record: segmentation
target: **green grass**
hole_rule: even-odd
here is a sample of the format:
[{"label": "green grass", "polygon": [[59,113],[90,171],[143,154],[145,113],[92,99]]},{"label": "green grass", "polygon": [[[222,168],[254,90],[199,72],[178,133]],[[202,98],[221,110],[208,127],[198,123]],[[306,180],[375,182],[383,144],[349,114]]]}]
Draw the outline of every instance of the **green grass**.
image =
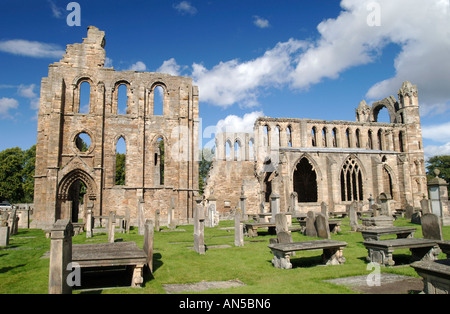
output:
[{"label": "green grass", "polygon": [[[345,264],[336,266],[321,266],[321,250],[298,252],[291,259],[294,268],[289,270],[277,269],[271,265],[272,254],[267,246],[272,235],[262,232],[255,238],[245,238],[245,247],[234,247],[234,231],[221,230],[219,227],[234,227],[234,221],[222,221],[217,228],[205,228],[205,242],[207,246],[229,244],[231,248],[208,249],[205,255],[200,255],[191,249],[193,245],[193,225],[178,226],[186,232],[155,232],[154,243],[154,274],[146,273],[144,287],[140,289],[125,287],[101,290],[102,293],[115,294],[138,294],[142,293],[159,294],[165,293],[162,284],[191,283],[205,281],[239,280],[247,284],[242,287],[204,291],[203,293],[259,294],[289,294],[293,293],[316,294],[343,294],[355,292],[346,287],[323,282],[323,280],[350,276],[369,275],[372,270],[368,269],[366,259],[367,251],[362,243],[363,239],[360,232],[350,232],[348,217],[342,221],[342,232],[331,236],[333,240],[345,241],[349,244],[344,250]],[[0,250],[0,294],[28,293],[48,294],[48,271],[49,259],[42,256],[50,250],[50,239],[46,239],[43,230],[20,230],[18,234],[10,238],[10,246],[17,249]],[[391,267],[381,267],[382,272],[419,277],[412,267],[406,264],[409,260],[410,254],[409,249],[395,251],[394,259],[399,266]],[[83,233],[73,238],[73,244],[107,242],[107,234],[98,234],[88,242]],[[135,241],[141,249],[143,244],[143,236],[139,236],[136,229],[132,229],[130,234],[116,234],[116,238],[122,237],[124,241]],[[401,218],[394,222],[394,226],[412,226],[418,228],[415,237],[422,237],[421,226],[412,224]],[[293,241],[303,241],[311,239],[296,232],[292,232]],[[444,239],[450,240],[450,226],[443,227]],[[446,258],[443,253],[438,258]],[[73,293],[81,293],[75,289]]]}]

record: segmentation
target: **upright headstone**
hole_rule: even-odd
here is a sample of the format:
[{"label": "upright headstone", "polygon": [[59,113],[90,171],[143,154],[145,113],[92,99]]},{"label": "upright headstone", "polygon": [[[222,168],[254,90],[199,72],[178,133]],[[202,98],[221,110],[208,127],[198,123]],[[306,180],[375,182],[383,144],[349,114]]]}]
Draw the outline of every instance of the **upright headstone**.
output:
[{"label": "upright headstone", "polygon": [[271,221],[273,222],[275,221],[275,217],[280,211],[280,195],[275,193],[272,193],[270,197],[271,202],[270,203],[271,215],[272,213]]},{"label": "upright headstone", "polygon": [[425,198],[424,198],[420,201],[421,211],[422,209],[422,214],[424,214],[431,213],[430,202],[431,201]]},{"label": "upright headstone", "polygon": [[[86,221],[86,236],[87,238],[91,238],[93,234],[93,203],[91,202],[89,202],[87,206]],[[92,207],[91,205],[92,203]]]},{"label": "upright headstone", "polygon": [[390,208],[390,196],[389,196],[385,193],[381,193],[379,197],[379,199],[381,203],[381,215],[390,216],[391,211]]},{"label": "upright headstone", "polygon": [[315,224],[317,232],[317,236],[321,238],[327,239],[331,239],[330,231],[329,228],[328,219],[322,214],[318,214],[315,219]]},{"label": "upright headstone", "polygon": [[245,196],[244,185],[242,185],[241,188],[240,202],[240,206],[242,218],[244,220],[248,220],[247,212],[246,207],[246,201],[247,197]]},{"label": "upright headstone", "polygon": [[160,230],[160,210],[156,210],[155,213],[155,228],[154,226],[155,231],[159,232]]},{"label": "upright headstone", "polygon": [[376,203],[372,205],[371,208],[373,213],[373,217],[377,217],[381,215],[380,214],[381,207],[377,204]]},{"label": "upright headstone", "polygon": [[175,216],[175,201],[173,196],[171,199],[171,205],[169,211],[169,222],[168,227],[171,229],[176,229],[177,222]]},{"label": "upright headstone", "polygon": [[130,222],[131,218],[130,215],[130,211],[128,207],[126,210],[125,216],[126,224],[126,233],[129,234],[130,228]]},{"label": "upright headstone", "polygon": [[153,273],[153,247],[154,231],[153,222],[150,220],[146,220],[146,222],[144,228],[145,228],[144,235],[144,240],[143,249],[147,257],[147,266],[148,266],[151,273]]},{"label": "upright headstone", "polygon": [[407,219],[411,219],[412,216],[414,212],[414,207],[409,204],[407,204],[405,211],[405,218]]},{"label": "upright headstone", "polygon": [[0,226],[0,247],[5,247],[9,245],[9,228],[6,224],[6,226]]},{"label": "upright headstone", "polygon": [[424,214],[421,218],[422,229],[423,237],[426,239],[437,240],[443,240],[443,238],[441,220],[437,215],[430,213],[426,214]]},{"label": "upright headstone", "polygon": [[288,226],[287,217],[284,213],[280,213],[275,216],[275,222],[277,235],[280,232],[287,232],[288,230]]},{"label": "upright headstone", "polygon": [[17,210],[15,209],[14,208],[9,216],[9,220],[8,224],[10,228],[10,235],[16,235],[18,230],[18,223]]},{"label": "upright headstone", "polygon": [[291,212],[296,213],[297,211],[297,207],[298,195],[295,191],[290,194],[290,206]]},{"label": "upright headstone", "polygon": [[430,212],[436,215],[441,219],[444,220],[444,216],[449,215],[448,198],[448,184],[443,178],[439,178],[440,170],[436,168],[433,172],[436,177],[428,181],[427,185],[429,194],[430,202]]},{"label": "upright headstone", "polygon": [[115,219],[116,221],[115,213],[111,211],[109,214],[108,221],[108,228],[107,226],[108,234],[108,242],[110,243],[114,243],[115,239]]},{"label": "upright headstone", "polygon": [[349,207],[349,212],[350,226],[352,231],[356,231],[358,228],[357,209],[358,204],[355,201],[351,203],[351,204]]},{"label": "upright headstone", "polygon": [[306,222],[305,235],[311,237],[317,237],[317,233],[315,225],[315,214],[312,210],[307,213]]},{"label": "upright headstone", "polygon": [[235,213],[235,246],[240,247],[244,246],[244,242],[243,233],[244,235],[243,227],[243,223],[241,223],[241,214],[239,210],[238,209]]},{"label": "upright headstone", "polygon": [[72,262],[72,246],[73,226],[69,220],[58,220],[53,226],[51,233],[50,261],[49,268],[49,294],[71,294],[72,291],[72,287],[68,285],[67,278],[71,271],[67,269],[70,262]]},{"label": "upright headstone", "polygon": [[328,207],[326,203],[324,202],[322,202],[321,205],[321,212],[326,218],[330,217],[328,215]]},{"label": "upright headstone", "polygon": [[205,254],[204,233],[204,219],[205,221],[203,206],[201,205],[202,199],[203,198],[197,197],[196,200],[197,206],[195,207],[194,214],[194,249],[197,253],[201,254]]},{"label": "upright headstone", "polygon": [[140,196],[138,203],[138,234],[140,235],[144,235],[145,214],[145,202],[143,198],[141,197]]}]

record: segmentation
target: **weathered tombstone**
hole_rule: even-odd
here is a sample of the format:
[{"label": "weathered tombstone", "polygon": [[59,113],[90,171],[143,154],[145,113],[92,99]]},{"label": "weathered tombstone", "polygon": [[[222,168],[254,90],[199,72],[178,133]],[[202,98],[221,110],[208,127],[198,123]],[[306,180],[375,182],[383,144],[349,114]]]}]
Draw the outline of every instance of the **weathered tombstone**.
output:
[{"label": "weathered tombstone", "polygon": [[125,218],[126,222],[126,233],[129,234],[130,228],[130,222],[131,218],[130,215],[130,211],[128,207],[126,210]]},{"label": "weathered tombstone", "polygon": [[350,226],[352,231],[356,231],[358,228],[357,209],[357,204],[354,200],[349,207],[349,212]]},{"label": "weathered tombstone", "polygon": [[405,218],[407,219],[411,219],[412,216],[414,212],[414,207],[408,204],[406,207],[405,214]]},{"label": "weathered tombstone", "polygon": [[315,219],[315,224],[317,232],[317,236],[321,238],[327,239],[331,239],[329,227],[328,220],[323,214],[318,214]]},{"label": "weathered tombstone", "polygon": [[197,205],[194,211],[194,249],[197,253],[201,254],[205,254],[204,233],[204,219],[205,221],[203,206],[201,205],[202,199],[203,198],[197,197],[196,200]]},{"label": "weathered tombstone", "polygon": [[241,188],[240,202],[240,206],[242,218],[244,220],[248,220],[247,212],[246,209],[246,201],[247,197],[245,195],[244,189],[244,185],[242,185]]},{"label": "weathered tombstone", "polygon": [[385,193],[381,193],[379,197],[379,199],[381,203],[381,215],[390,216],[391,211],[390,208],[390,196],[389,196]]},{"label": "weathered tombstone", "polygon": [[[93,233],[93,216],[92,218],[93,211],[92,213],[93,207],[93,203],[91,202],[87,205],[86,222],[86,238],[91,238]],[[92,207],[91,205],[92,203]]]},{"label": "weathered tombstone", "polygon": [[141,197],[140,196],[138,203],[138,234],[140,235],[144,235],[145,214],[145,202],[143,198]]},{"label": "weathered tombstone", "polygon": [[58,220],[53,226],[51,233],[50,261],[49,268],[49,294],[71,294],[73,288],[67,283],[67,278],[71,271],[67,269],[69,264],[72,262],[72,246],[73,226],[69,220]]},{"label": "weathered tombstone", "polygon": [[9,245],[9,228],[6,224],[6,226],[0,226],[0,247],[5,247]]},{"label": "weathered tombstone", "polygon": [[18,230],[18,223],[17,210],[15,209],[14,208],[9,216],[9,220],[8,224],[10,228],[10,235],[16,235]]},{"label": "weathered tombstone", "polygon": [[116,216],[115,218],[115,213],[111,211],[109,214],[108,221],[108,225],[107,229],[108,233],[108,242],[110,243],[114,243],[115,239],[115,222]]},{"label": "weathered tombstone", "polygon": [[155,231],[159,232],[160,230],[160,210],[156,210],[155,213]]},{"label": "weathered tombstone", "polygon": [[371,208],[373,213],[373,217],[377,217],[381,215],[380,214],[381,207],[377,204],[376,203],[372,205]]},{"label": "weathered tombstone", "polygon": [[[291,243],[293,242],[291,233],[289,232],[282,231],[282,232],[277,233],[277,243]],[[293,255],[296,252],[292,252]]]},{"label": "weathered tombstone", "polygon": [[436,177],[428,181],[428,187],[430,202],[430,212],[436,215],[442,219],[444,219],[444,216],[448,214],[448,183],[444,179],[437,177],[441,174],[439,169],[434,169],[434,173]]},{"label": "weathered tombstone", "polygon": [[171,199],[171,206],[169,210],[169,220],[168,225],[169,229],[176,229],[177,222],[175,218],[175,201],[173,196]]},{"label": "weathered tombstone", "polygon": [[280,213],[275,216],[276,234],[277,232],[277,234],[281,232],[287,232],[288,230],[288,224],[287,217],[284,213]]},{"label": "weathered tombstone", "polygon": [[429,200],[425,198],[424,198],[420,201],[421,211],[422,209],[422,214],[424,214],[431,213],[430,204],[430,200]]},{"label": "weathered tombstone", "polygon": [[270,197],[271,202],[270,203],[271,215],[272,213],[271,221],[273,222],[275,221],[275,217],[280,211],[280,195],[275,193],[272,193]]},{"label": "weathered tombstone", "polygon": [[297,211],[297,207],[298,195],[295,191],[290,194],[290,208],[291,212],[296,213]]},{"label": "weathered tombstone", "polygon": [[430,213],[426,214],[424,214],[421,219],[423,237],[426,239],[439,240],[443,240],[443,238],[441,220],[437,215]]},{"label": "weathered tombstone", "polygon": [[306,222],[305,235],[311,237],[317,237],[317,231],[315,225],[315,214],[312,210],[307,213]]},{"label": "weathered tombstone", "polygon": [[144,240],[143,249],[147,257],[147,266],[148,266],[151,273],[153,273],[153,243],[154,233],[153,222],[150,220],[146,220],[146,222],[144,228],[145,228],[144,235]]},{"label": "weathered tombstone", "polygon": [[326,218],[330,217],[328,215],[328,207],[326,203],[324,202],[322,202],[321,205],[321,212]]},{"label": "weathered tombstone", "polygon": [[244,240],[243,236],[244,232],[243,229],[243,225],[241,222],[241,213],[238,209],[235,213],[235,246],[240,247],[244,246]]}]

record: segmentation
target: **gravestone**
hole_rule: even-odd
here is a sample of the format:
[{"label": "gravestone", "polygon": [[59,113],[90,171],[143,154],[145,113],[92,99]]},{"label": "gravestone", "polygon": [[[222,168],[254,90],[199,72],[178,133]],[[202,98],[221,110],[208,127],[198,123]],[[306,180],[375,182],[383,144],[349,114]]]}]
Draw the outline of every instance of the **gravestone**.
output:
[{"label": "gravestone", "polygon": [[156,210],[155,213],[155,231],[159,232],[160,230],[160,210]]},{"label": "gravestone", "polygon": [[421,211],[422,209],[422,214],[426,214],[431,213],[430,202],[431,201],[425,198],[420,201]]},{"label": "gravestone", "polygon": [[53,226],[51,233],[50,261],[49,268],[49,294],[71,294],[73,288],[67,284],[67,278],[71,271],[71,269],[67,270],[68,266],[72,261],[72,246],[73,226],[69,220],[58,220]]},{"label": "gravestone", "polygon": [[108,225],[107,229],[108,235],[108,242],[110,243],[114,243],[115,239],[115,219],[116,221],[115,213],[111,211],[109,214],[108,221]]},{"label": "gravestone", "polygon": [[242,185],[241,188],[240,202],[240,206],[242,218],[244,220],[248,220],[248,218],[246,208],[246,201],[247,197],[245,196],[244,185]]},{"label": "gravestone", "polygon": [[311,237],[317,237],[317,233],[315,223],[315,214],[312,210],[307,213],[306,222],[305,235]]},{"label": "gravestone", "polygon": [[138,203],[138,234],[140,235],[144,235],[145,214],[145,202],[143,198],[141,197],[140,196]]},{"label": "gravestone", "polygon": [[7,226],[0,226],[0,247],[5,247],[9,245],[9,227]]},{"label": "gravestone", "polygon": [[329,217],[328,212],[328,207],[326,203],[324,202],[322,202],[321,205],[321,213],[327,218]]},{"label": "gravestone", "polygon": [[13,209],[11,214],[9,216],[9,220],[8,224],[10,228],[10,235],[16,235],[18,232],[18,221],[17,210],[15,209]]},{"label": "gravestone", "polygon": [[128,207],[126,210],[125,218],[126,220],[126,233],[129,234],[130,228],[130,211]]},{"label": "gravestone", "polygon": [[297,207],[298,195],[295,191],[290,194],[290,211],[294,213],[294,215],[297,211]]},{"label": "gravestone", "polygon": [[421,219],[423,237],[426,239],[437,240],[443,240],[442,227],[440,217],[434,214],[430,213],[426,214],[424,214]]},{"label": "gravestone", "polygon": [[169,218],[168,225],[169,229],[176,229],[177,222],[175,218],[175,204],[174,197],[172,197],[171,200],[171,206],[169,210]]},{"label": "gravestone", "polygon": [[284,213],[280,213],[275,216],[275,222],[277,235],[280,232],[287,232],[288,230],[288,224],[287,217]]},{"label": "gravestone", "polygon": [[385,193],[381,193],[379,197],[379,199],[381,203],[381,215],[390,216],[391,212],[390,205],[391,196],[389,195]]},{"label": "gravestone", "polygon": [[373,217],[377,217],[381,215],[380,214],[381,207],[377,204],[376,203],[371,206],[371,207],[373,215]]},{"label": "gravestone", "polygon": [[145,228],[144,235],[144,240],[143,249],[147,257],[147,264],[151,273],[153,273],[153,244],[154,234],[153,221],[147,219],[144,228]]},{"label": "gravestone", "polygon": [[349,207],[349,212],[350,226],[352,231],[357,231],[358,227],[357,208],[358,205],[354,200]]},{"label": "gravestone", "polygon": [[[282,232],[277,233],[277,243],[291,243],[293,242],[291,233],[289,232],[282,231]],[[294,251],[293,254],[295,253]]]},{"label": "gravestone", "polygon": [[317,236],[321,238],[327,239],[331,239],[329,227],[328,220],[323,214],[318,214],[315,219],[315,225],[317,232]]},{"label": "gravestone", "polygon": [[271,218],[271,222],[273,222],[275,221],[275,217],[280,211],[280,195],[275,193],[272,193],[270,197],[270,208],[272,216]]},{"label": "gravestone", "polygon": [[414,212],[414,207],[408,204],[406,207],[405,214],[405,218],[407,219],[411,219],[412,216]]},{"label": "gravestone", "polygon": [[87,204],[86,223],[86,238],[91,238],[93,234],[93,204],[94,203],[90,202]]},{"label": "gravestone", "polygon": [[204,233],[204,222],[205,220],[203,206],[201,205],[202,199],[203,198],[197,197],[196,200],[197,205],[194,211],[194,249],[197,253],[201,254],[205,254]]},{"label": "gravestone", "polygon": [[243,223],[241,223],[241,212],[238,210],[236,210],[235,215],[235,246],[240,247],[244,246],[244,238]]}]

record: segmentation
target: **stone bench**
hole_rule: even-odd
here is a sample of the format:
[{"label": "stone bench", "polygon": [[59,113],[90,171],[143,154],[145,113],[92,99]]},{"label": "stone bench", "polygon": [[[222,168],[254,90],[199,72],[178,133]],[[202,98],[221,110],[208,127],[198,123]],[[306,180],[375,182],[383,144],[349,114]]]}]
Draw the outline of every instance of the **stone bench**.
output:
[{"label": "stone bench", "polygon": [[427,294],[450,294],[450,259],[444,259],[446,260],[426,261],[422,261],[416,262],[411,265],[419,275],[423,278],[424,288],[424,292]]},{"label": "stone bench", "polygon": [[244,224],[246,236],[250,237],[254,237],[258,236],[258,233],[257,232],[258,228],[268,228],[269,230],[269,234],[276,234],[276,229],[275,231],[276,226],[275,223],[261,222],[259,223],[246,223]]},{"label": "stone bench", "polygon": [[361,232],[363,237],[365,241],[367,241],[376,240],[374,241],[380,240],[381,236],[386,235],[397,235],[397,238],[413,238],[416,230],[416,228],[412,227],[392,227],[388,228],[378,228],[363,230]]},{"label": "stone bench", "polygon": [[438,253],[439,255],[440,250],[436,240],[409,238],[405,238],[401,239],[384,240],[370,241],[364,241],[363,243],[368,251],[368,255],[367,260],[370,262],[377,263],[381,265],[390,266],[396,265],[393,259],[393,252],[398,249],[409,249],[412,254],[412,260],[416,261],[420,260],[425,261],[429,260],[430,261],[436,260]]},{"label": "stone bench", "polygon": [[343,248],[347,246],[347,242],[331,240],[315,240],[309,241],[287,243],[280,243],[268,245],[274,256],[272,260],[273,267],[284,269],[291,269],[292,265],[290,262],[290,258],[293,252],[308,250],[314,250],[323,249],[322,259],[325,265],[337,265],[342,264],[346,261],[343,255]]}]

